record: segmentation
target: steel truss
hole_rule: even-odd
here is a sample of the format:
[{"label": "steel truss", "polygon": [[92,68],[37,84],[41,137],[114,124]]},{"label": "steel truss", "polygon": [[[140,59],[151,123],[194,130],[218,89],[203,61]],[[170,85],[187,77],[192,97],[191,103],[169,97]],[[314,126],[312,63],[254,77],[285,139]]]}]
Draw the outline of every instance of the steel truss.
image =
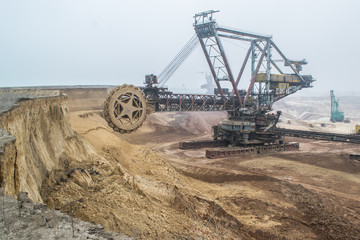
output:
[{"label": "steel truss", "polygon": [[[221,85],[221,81],[227,81],[231,83],[232,88],[231,95],[235,94],[240,107],[245,107],[250,99],[254,103],[258,109],[271,109],[272,104],[276,101],[303,88],[310,87],[313,80],[311,76],[305,77],[299,74],[298,68],[299,62],[289,60],[281,51],[272,40],[272,36],[255,34],[222,27],[219,27],[212,15],[218,11],[211,10],[194,15],[195,22],[194,28],[216,84],[220,96],[225,97],[225,94]],[[235,80],[231,69],[222,43],[221,38],[225,38],[248,42],[251,43],[240,70]],[[292,74],[296,76],[300,79],[299,84],[294,84],[288,87],[286,92],[280,94],[270,87],[271,81],[271,70],[273,66],[279,74],[285,74],[272,58],[272,48],[278,53],[287,67],[290,68]],[[243,75],[245,67],[251,59],[251,79],[247,91],[242,94],[238,89],[238,85]],[[257,76],[262,65],[265,66],[266,79],[262,81],[257,81]],[[305,60],[300,64],[306,64]]]},{"label": "steel truss", "polygon": [[190,94],[175,94],[169,91],[165,88],[153,88],[151,91],[148,87],[143,89],[148,99],[149,103],[156,112],[167,111],[222,111],[231,110],[239,105],[238,101],[235,97],[231,96],[227,96],[223,97],[216,95]]}]

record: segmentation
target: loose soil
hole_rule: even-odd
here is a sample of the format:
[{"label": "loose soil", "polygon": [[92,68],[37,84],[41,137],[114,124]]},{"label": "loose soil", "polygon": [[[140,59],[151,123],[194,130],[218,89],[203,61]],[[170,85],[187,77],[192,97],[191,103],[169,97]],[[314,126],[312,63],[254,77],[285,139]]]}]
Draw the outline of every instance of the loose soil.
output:
[{"label": "loose soil", "polygon": [[[123,232],[131,236],[143,239],[188,239],[204,237],[206,239],[284,239],[357,239],[360,234],[360,162],[349,160],[348,154],[358,149],[358,145],[299,139],[287,139],[300,142],[301,146],[299,151],[257,156],[238,157],[218,159],[206,159],[203,150],[178,150],[178,141],[211,138],[211,127],[227,115],[223,112],[215,113],[157,113],[150,115],[144,125],[135,133],[124,135],[114,132],[107,126],[99,111],[71,112],[71,122],[74,129],[88,141],[109,162],[103,165],[93,163],[76,170],[70,170],[61,176],[65,179],[54,188],[54,182],[49,182],[46,197],[48,204],[67,212],[74,211],[63,204],[74,198],[76,216],[88,221],[103,224],[107,230]],[[59,173],[53,177],[59,178]]]}]

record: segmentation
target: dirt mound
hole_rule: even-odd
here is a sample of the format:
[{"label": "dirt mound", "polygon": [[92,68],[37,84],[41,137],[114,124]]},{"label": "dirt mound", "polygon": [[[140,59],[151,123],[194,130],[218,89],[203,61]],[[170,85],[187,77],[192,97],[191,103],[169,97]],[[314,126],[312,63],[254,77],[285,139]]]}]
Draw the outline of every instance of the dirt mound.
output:
[{"label": "dirt mound", "polygon": [[[99,114],[88,112],[72,113],[71,121],[76,130],[88,140],[102,156],[109,160],[110,164],[99,165],[85,166],[79,171],[83,173],[83,183],[79,183],[71,175],[55,180],[60,185],[47,194],[50,203],[68,212],[73,211],[63,203],[71,201],[69,196],[75,196],[80,205],[76,214],[81,218],[98,222],[115,231],[122,231],[130,235],[145,238],[198,238],[202,236],[215,239],[219,234],[225,238],[265,239],[284,238],[300,239],[331,238],[336,235],[341,238],[354,237],[358,232],[356,217],[343,217],[351,216],[353,209],[334,210],[339,200],[335,197],[332,204],[327,203],[328,194],[323,195],[292,183],[279,179],[270,159],[266,157],[261,159],[248,158],[240,161],[235,159],[215,160],[208,161],[203,158],[196,159],[182,156],[176,160],[178,150],[174,147],[179,138],[210,136],[202,135],[205,128],[209,129],[213,123],[194,125],[192,123],[203,117],[202,113],[182,114],[169,113],[154,115],[138,132],[123,136],[113,132]],[[124,140],[140,139],[139,142],[149,141],[151,135],[153,141],[146,143],[161,152],[160,157],[147,147],[130,144]],[[311,208],[325,211],[326,215],[319,215],[319,221],[309,214]],[[346,232],[339,232],[341,225],[336,225],[333,219],[340,219],[345,229],[353,229]],[[328,217],[330,227],[322,229],[322,220]],[[163,159],[177,167],[180,172],[193,179],[189,179],[180,174]],[[287,159],[282,165],[293,169]],[[176,137],[174,130],[183,133]],[[358,190],[354,189],[346,194],[353,194]],[[316,199],[312,202],[306,202],[307,198]],[[279,163],[279,173],[284,170]],[[306,168],[302,165],[299,171]],[[89,175],[93,181],[87,180]],[[331,216],[332,211],[337,212]],[[272,170],[275,175],[270,175]]]},{"label": "dirt mound", "polygon": [[[132,145],[116,136],[99,115],[86,112],[81,112],[76,114],[72,114],[71,121],[78,132],[86,138],[107,161],[99,163],[91,161],[83,164],[79,164],[75,167],[59,171],[54,171],[44,183],[42,195],[50,207],[69,213],[84,220],[102,224],[107,229],[125,233],[132,236],[149,239],[158,238],[162,239],[177,238],[197,238],[201,236],[208,236],[214,238],[222,233],[231,238],[241,237],[248,238],[247,231],[229,231],[228,224],[233,225],[233,229],[238,229],[233,223],[234,217],[224,211],[219,204],[211,219],[207,219],[211,210],[216,204],[202,195],[198,190],[188,186],[193,180],[184,177],[149,148],[144,146]],[[203,206],[208,213],[203,213],[198,216],[193,214],[199,211],[198,206]],[[184,212],[183,207],[187,206],[188,210]]]},{"label": "dirt mound", "polygon": [[341,202],[337,201],[334,199],[327,199],[315,194],[302,186],[303,185],[293,185],[285,182],[282,186],[282,192],[288,200],[294,204],[303,214],[303,218],[305,221],[313,230],[320,239],[356,239],[360,234],[360,230],[358,226],[359,220],[355,215],[341,207]]}]

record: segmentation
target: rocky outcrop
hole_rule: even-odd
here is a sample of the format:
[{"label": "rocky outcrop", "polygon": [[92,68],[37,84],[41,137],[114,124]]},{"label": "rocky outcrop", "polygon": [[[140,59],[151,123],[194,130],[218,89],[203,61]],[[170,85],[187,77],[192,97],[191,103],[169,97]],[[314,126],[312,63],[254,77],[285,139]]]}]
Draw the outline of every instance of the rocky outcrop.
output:
[{"label": "rocky outcrop", "polygon": [[1,208],[0,221],[0,233],[1,239],[55,239],[99,239],[103,240],[108,239],[115,239],[119,240],[132,239],[122,234],[106,231],[105,231],[103,226],[88,223],[54,210],[50,210],[46,205],[33,203],[27,196],[27,193],[23,192],[19,193],[17,200],[10,196],[5,196],[0,187]]}]

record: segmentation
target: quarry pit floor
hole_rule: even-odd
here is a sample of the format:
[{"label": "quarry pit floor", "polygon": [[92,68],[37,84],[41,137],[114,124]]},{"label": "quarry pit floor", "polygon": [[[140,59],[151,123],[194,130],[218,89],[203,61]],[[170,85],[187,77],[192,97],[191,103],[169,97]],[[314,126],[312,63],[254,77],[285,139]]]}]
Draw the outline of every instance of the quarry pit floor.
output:
[{"label": "quarry pit floor", "polygon": [[[224,113],[156,113],[150,115],[142,127],[136,132],[129,134],[112,133],[118,138],[138,146],[146,146],[152,149],[160,158],[173,167],[186,179],[181,181],[190,192],[216,204],[211,211],[209,201],[204,208],[202,204],[193,206],[195,214],[191,210],[186,213],[186,206],[184,212],[191,218],[199,219],[203,222],[211,221],[211,215],[219,217],[213,224],[213,228],[220,224],[225,239],[249,238],[258,239],[280,238],[291,239],[316,239],[320,238],[339,239],[356,239],[359,230],[360,216],[360,162],[349,159],[349,153],[357,151],[359,145],[293,138],[287,138],[286,141],[296,141],[300,143],[300,151],[215,159],[209,159],[205,157],[205,149],[191,150],[182,150],[178,148],[179,141],[185,141],[203,139],[211,139],[210,127],[225,117]],[[71,112],[71,122],[75,130],[86,137],[90,129],[108,129],[101,118],[101,112],[85,112]],[[198,232],[199,236],[214,236],[214,229],[209,230],[213,234],[206,235],[199,227],[192,230]],[[248,230],[243,230],[247,235],[240,235],[238,229],[243,227]],[[84,122],[97,123],[92,126]],[[159,175],[158,180],[163,181]]]}]

